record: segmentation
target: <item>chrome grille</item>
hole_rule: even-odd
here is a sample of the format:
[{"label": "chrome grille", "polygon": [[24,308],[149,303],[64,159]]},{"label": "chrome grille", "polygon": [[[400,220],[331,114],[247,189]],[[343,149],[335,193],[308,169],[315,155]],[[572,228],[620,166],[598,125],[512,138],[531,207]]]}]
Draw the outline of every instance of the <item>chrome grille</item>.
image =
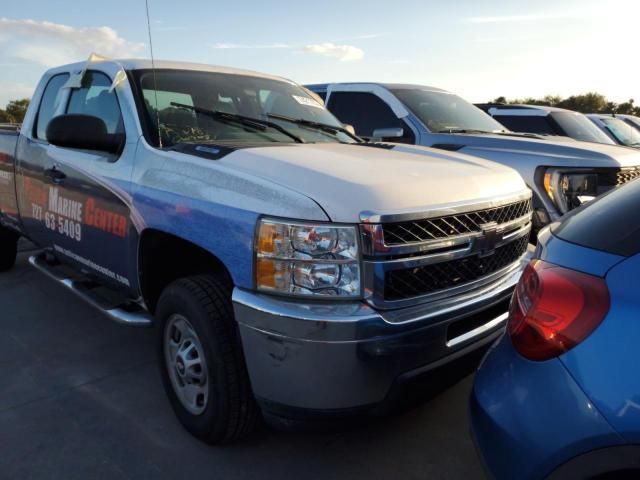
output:
[{"label": "chrome grille", "polygon": [[387,271],[385,277],[384,300],[391,301],[420,296],[455,287],[476,281],[482,277],[498,271],[517,261],[527,250],[529,236],[527,235],[497,248],[493,254],[488,256],[477,255],[469,256],[442,263],[437,263],[408,269],[394,270]]},{"label": "chrome grille", "polygon": [[383,226],[384,243],[389,246],[399,245],[434,240],[445,239],[449,237],[482,232],[483,226],[490,223],[503,224],[525,216],[531,211],[531,199],[521,201],[498,207],[423,220],[389,224]]},{"label": "chrome grille", "polygon": [[640,177],[640,167],[632,167],[630,168],[624,168],[617,172],[616,179],[616,185],[622,185],[630,181]]},{"label": "chrome grille", "polygon": [[531,227],[532,211],[531,192],[527,190],[518,194],[470,205],[454,205],[436,208],[430,211],[398,214],[361,213],[362,223],[360,227],[363,253],[363,279],[365,299],[376,308],[393,309],[424,303],[436,305],[440,302],[449,302],[456,297],[500,282],[518,270],[520,261],[527,250]]},{"label": "chrome grille", "polygon": [[[637,178],[640,177],[640,167],[623,167],[619,168],[609,168],[596,170],[598,177],[598,183],[599,187],[614,187],[623,185],[628,182]],[[605,193],[603,192],[609,189],[607,188],[599,193]]]}]

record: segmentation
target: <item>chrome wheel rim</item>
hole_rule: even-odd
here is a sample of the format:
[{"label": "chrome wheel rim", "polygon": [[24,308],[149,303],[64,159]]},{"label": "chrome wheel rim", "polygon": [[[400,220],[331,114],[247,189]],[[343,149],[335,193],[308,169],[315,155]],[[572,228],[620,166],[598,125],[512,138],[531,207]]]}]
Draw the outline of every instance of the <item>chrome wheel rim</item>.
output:
[{"label": "chrome wheel rim", "polygon": [[192,414],[199,415],[206,409],[208,402],[209,385],[207,364],[199,338],[190,322],[183,315],[173,314],[167,321],[164,333],[164,354],[166,366],[172,386],[181,404]]}]

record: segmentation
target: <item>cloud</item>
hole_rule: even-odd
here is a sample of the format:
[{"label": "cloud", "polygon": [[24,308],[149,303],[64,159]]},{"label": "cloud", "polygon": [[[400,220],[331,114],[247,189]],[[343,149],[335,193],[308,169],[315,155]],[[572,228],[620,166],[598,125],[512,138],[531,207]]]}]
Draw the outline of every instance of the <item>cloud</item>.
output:
[{"label": "cloud", "polygon": [[331,42],[327,42],[323,43],[306,45],[303,49],[304,52],[336,58],[340,61],[344,62],[361,60],[364,56],[364,51],[357,47],[349,45],[337,45]]},{"label": "cloud", "polygon": [[466,18],[465,21],[472,23],[503,23],[526,22],[557,19],[576,18],[584,17],[584,14],[574,13],[558,13],[544,14],[539,14],[512,15],[494,16],[482,16]]},{"label": "cloud", "polygon": [[247,44],[225,43],[217,43],[210,46],[215,49],[286,49],[293,48],[289,45],[281,43],[267,44]]},{"label": "cloud", "polygon": [[11,99],[15,99],[30,98],[32,95],[34,90],[34,86],[23,83],[3,83],[0,88],[0,108],[4,108],[4,107]]},{"label": "cloud", "polygon": [[544,37],[543,35],[539,34],[528,34],[526,35],[520,35],[498,36],[484,37],[476,38],[473,42],[480,43],[498,43],[507,44],[510,42],[528,42],[537,40]]},{"label": "cloud", "polygon": [[[218,50],[229,50],[276,49],[293,49],[300,50],[305,53],[316,54],[338,59],[340,61],[352,61],[361,60],[364,56],[364,51],[357,47],[350,45],[339,45],[332,42],[325,42],[323,43],[311,44],[301,47],[284,43],[258,44],[224,43],[216,43],[211,45],[211,48]],[[361,38],[375,38],[379,34],[372,34],[359,37]]]},{"label": "cloud", "polygon": [[87,58],[92,51],[108,57],[127,57],[136,55],[144,49],[144,44],[126,40],[119,35],[116,30],[106,26],[100,27],[73,27],[46,21],[38,21],[26,19],[11,19],[0,17],[0,30],[5,38],[12,44],[11,48],[4,51],[13,57],[37,63],[46,66],[51,66]]},{"label": "cloud", "polygon": [[350,38],[350,40],[360,40],[373,39],[383,37],[387,35],[386,33],[373,33],[369,34],[357,35],[355,36]]}]

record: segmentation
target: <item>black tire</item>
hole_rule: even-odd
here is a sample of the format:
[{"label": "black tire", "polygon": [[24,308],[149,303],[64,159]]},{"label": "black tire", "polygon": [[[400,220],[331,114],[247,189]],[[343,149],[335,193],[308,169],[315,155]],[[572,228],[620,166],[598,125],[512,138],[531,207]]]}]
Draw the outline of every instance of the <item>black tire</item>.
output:
[{"label": "black tire", "polygon": [[0,227],[0,272],[4,272],[10,270],[15,264],[17,253],[17,246],[19,235],[12,231]]},{"label": "black tire", "polygon": [[[203,275],[180,279],[167,286],[159,299],[156,315],[159,322],[158,341],[158,352],[161,373],[165,389],[175,413],[182,424],[191,434],[207,443],[214,444],[228,443],[239,439],[251,432],[257,422],[259,412],[251,390],[238,330],[235,323],[231,299],[231,287],[213,276]],[[200,341],[207,367],[208,400],[204,412],[195,415],[184,407],[173,386],[165,356],[165,329],[168,325],[169,318],[176,314],[184,316],[192,326]]]}]

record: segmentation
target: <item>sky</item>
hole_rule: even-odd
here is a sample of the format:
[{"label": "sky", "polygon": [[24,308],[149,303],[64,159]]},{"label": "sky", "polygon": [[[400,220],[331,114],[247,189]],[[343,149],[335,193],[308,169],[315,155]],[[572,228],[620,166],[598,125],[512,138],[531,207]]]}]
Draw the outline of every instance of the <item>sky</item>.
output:
[{"label": "sky", "polygon": [[[565,96],[596,91],[617,102],[640,98],[637,21],[640,13],[639,0],[469,0],[447,1],[415,0],[390,2],[386,0],[305,2],[286,0],[242,0],[228,3],[215,0],[149,0],[153,48],[156,59],[180,60],[245,68],[283,76],[302,84],[341,81],[374,81],[423,84],[447,89],[475,102],[488,101],[496,97],[539,97],[549,94]],[[114,58],[150,56],[145,0],[58,0],[0,1],[0,108],[12,99],[30,96],[42,73],[50,67],[85,59],[93,52]]]}]

